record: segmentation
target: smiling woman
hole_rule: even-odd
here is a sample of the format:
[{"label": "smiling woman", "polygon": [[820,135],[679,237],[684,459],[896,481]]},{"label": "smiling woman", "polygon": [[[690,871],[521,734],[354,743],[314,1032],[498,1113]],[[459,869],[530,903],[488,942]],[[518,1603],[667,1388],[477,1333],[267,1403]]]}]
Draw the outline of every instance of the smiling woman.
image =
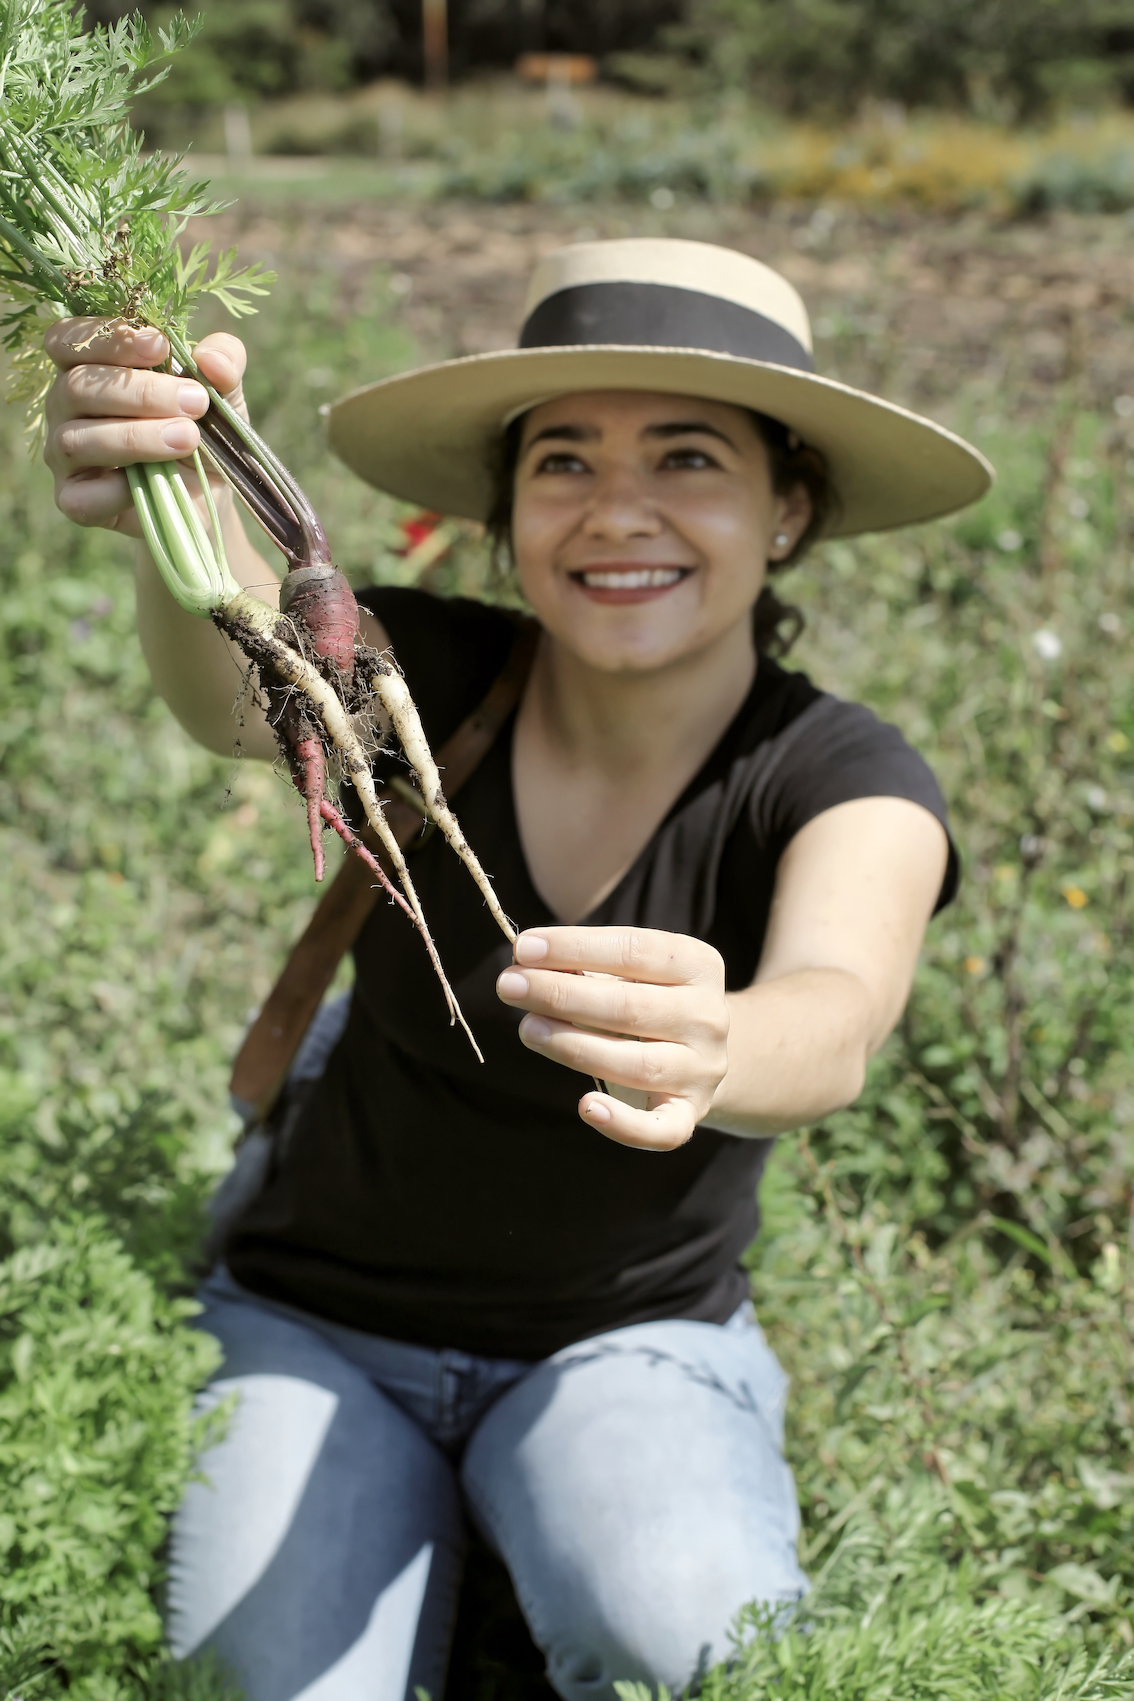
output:
[{"label": "smiling woman", "polygon": [[[632,391],[630,397],[656,404],[639,428],[643,446],[654,445],[667,451],[658,457],[658,472],[719,468],[722,449],[734,472],[749,468],[758,484],[770,481],[773,492],[800,506],[805,522],[790,532],[778,530],[771,542],[764,570],[771,575],[797,559],[837,506],[822,457],[777,422],[752,410],[695,402],[691,411],[679,398],[644,398]],[[513,548],[513,513],[521,448],[529,455],[536,443],[588,443],[592,454],[601,454],[604,434],[601,427],[576,424],[546,425],[537,432],[529,414],[513,421],[504,435],[497,485],[488,522],[491,533],[508,552]],[[760,585],[753,607],[753,629],[758,651],[785,654],[802,625],[800,612],[782,604],[766,582]],[[603,587],[598,584],[599,567],[586,570],[585,582],[592,591],[607,590],[605,601],[621,600],[616,593],[663,589],[696,570],[692,567],[639,567],[632,563],[619,569]],[[618,400],[616,395],[600,392],[590,400],[598,406]],[[573,471],[587,473],[589,461],[577,455]],[[560,463],[557,470],[568,471],[569,458]]]},{"label": "smiling woman", "polygon": [[[536,274],[518,350],[447,363],[355,391],[331,412],[332,443],[362,477],[433,509],[493,521],[535,617],[538,641],[520,701],[462,791],[462,819],[520,933],[512,952],[435,838],[413,853],[414,881],[485,1057],[481,1066],[449,1030],[431,970],[381,906],[358,935],[350,1014],[321,1075],[293,1105],[263,1190],[245,1209],[201,1297],[226,1359],[217,1388],[240,1395],[226,1439],[206,1457],[174,1530],[171,1631],[179,1652],[215,1648],[256,1701],[441,1694],[467,1517],[505,1560],[558,1694],[612,1701],[620,1679],[682,1689],[727,1648],[740,1606],[799,1597],[794,1488],[782,1455],[783,1378],[751,1314],[740,1260],[757,1227],[756,1189],[771,1138],[849,1103],[905,1003],[926,921],[956,885],[943,802],[931,772],[897,732],[772,659],[780,616],[765,580],[814,538],[928,519],[980,496],[990,472],[974,450],[931,423],[814,374],[806,312],[790,284],[752,258],[692,243],[632,241],[580,245],[547,257]],[[472,716],[515,649],[516,619],[478,603],[381,588],[363,596],[368,642],[394,649],[434,747]],[[170,706],[215,749],[232,744],[231,675],[220,635],[182,620],[141,552],[137,578],[143,642]],[[196,359],[231,396],[238,392],[244,351],[227,338],[205,340]],[[229,559],[248,586],[271,578],[229,507],[223,514]],[[83,478],[112,459],[104,420],[85,420]],[[244,747],[268,755],[268,729],[252,720]],[[147,373],[124,383],[147,419]]]}]

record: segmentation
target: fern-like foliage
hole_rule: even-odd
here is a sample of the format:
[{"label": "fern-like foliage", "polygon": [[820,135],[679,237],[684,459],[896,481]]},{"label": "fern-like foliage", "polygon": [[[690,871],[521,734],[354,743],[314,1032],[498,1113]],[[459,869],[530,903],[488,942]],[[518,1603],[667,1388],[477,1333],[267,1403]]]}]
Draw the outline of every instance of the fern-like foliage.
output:
[{"label": "fern-like foliage", "polygon": [[[696,1691],[703,1701],[1128,1701],[1134,1693],[1134,1652],[1122,1646],[1100,1653],[1089,1652],[1070,1621],[1035,1598],[1010,1598],[988,1589],[973,1558],[951,1564],[941,1541],[949,1520],[948,1497],[932,1482],[911,1477],[892,1491],[882,1512],[864,1510],[852,1518],[808,1594],[797,1606],[750,1607],[740,1617],[735,1658],[708,1671]],[[677,1701],[664,1686],[619,1681],[613,1686],[621,1701]]]},{"label": "fern-like foliage", "polygon": [[250,298],[264,294],[273,277],[258,266],[238,269],[234,250],[210,258],[208,244],[199,244],[183,257],[179,243],[189,219],[218,210],[206,183],[192,180],[182,158],[147,154],[128,121],[130,103],[165,77],[170,57],[194,38],[199,26],[180,13],[155,34],[140,16],[86,32],[74,0],[0,0],[0,290],[13,305],[0,324],[16,366],[12,398],[28,403],[32,429],[39,432],[42,400],[53,371],[42,350],[43,323],[52,316],[89,315],[159,328],[183,349],[191,312],[201,296],[212,295],[236,316],[256,310]]}]

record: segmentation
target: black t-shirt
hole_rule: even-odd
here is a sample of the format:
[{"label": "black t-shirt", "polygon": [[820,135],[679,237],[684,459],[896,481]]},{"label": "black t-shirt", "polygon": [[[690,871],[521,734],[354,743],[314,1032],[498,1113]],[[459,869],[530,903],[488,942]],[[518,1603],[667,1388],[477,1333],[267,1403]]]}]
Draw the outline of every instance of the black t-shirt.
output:
[{"label": "black t-shirt", "polygon": [[[743,1139],[702,1127],[684,1147],[664,1154],[614,1144],[581,1122],[576,1105],[590,1081],[523,1048],[516,1033],[521,1014],[498,1001],[494,982],[511,955],[463,866],[435,832],[412,857],[413,877],[451,983],[485,1055],[481,1066],[460,1029],[449,1027],[443,998],[417,933],[392,905],[378,904],[356,946],[356,984],[347,1029],[262,1195],[247,1210],[229,1247],[234,1277],[255,1291],[366,1332],[484,1355],[536,1360],[580,1338],[630,1323],[672,1317],[724,1322],[747,1293],[739,1260],[758,1228],[756,1189],[770,1141]],[[806,677],[761,658],[753,689],[715,749],[615,890],[586,920],[596,925],[632,924],[701,936],[723,954],[730,991],[750,985],[760,956],[779,858],[794,834],[821,811],[866,795],[915,800],[945,822],[944,804],[932,773],[896,730],[865,709],[818,691]],[[434,750],[482,697],[508,655],[515,628],[506,613],[466,600],[440,601],[420,592],[381,588],[362,598],[387,628]],[[521,929],[555,920],[531,884],[512,802],[510,723],[459,795],[458,814],[508,913]],[[951,897],[957,877],[952,861],[940,902]]]}]

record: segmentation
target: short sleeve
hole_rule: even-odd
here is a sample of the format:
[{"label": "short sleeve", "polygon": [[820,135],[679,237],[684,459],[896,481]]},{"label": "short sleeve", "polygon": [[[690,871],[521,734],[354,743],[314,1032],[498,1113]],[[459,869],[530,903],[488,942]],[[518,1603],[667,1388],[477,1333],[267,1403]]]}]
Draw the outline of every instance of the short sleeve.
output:
[{"label": "short sleeve", "polygon": [[843,803],[866,797],[898,797],[921,805],[940,821],[949,838],[948,864],[934,913],[953,900],[959,883],[960,861],[949,827],[947,807],[934,773],[921,755],[910,746],[897,728],[879,719],[865,707],[823,695],[798,719],[791,760],[779,762],[772,782],[754,802],[759,818],[753,824],[759,836],[783,848],[812,818]]}]

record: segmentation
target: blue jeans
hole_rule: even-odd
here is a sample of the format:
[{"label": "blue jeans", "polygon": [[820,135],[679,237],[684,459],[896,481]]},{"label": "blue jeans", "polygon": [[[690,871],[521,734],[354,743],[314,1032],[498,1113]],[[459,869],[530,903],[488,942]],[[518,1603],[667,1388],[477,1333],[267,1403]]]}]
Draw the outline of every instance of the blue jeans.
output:
[{"label": "blue jeans", "polygon": [[724,1326],[677,1320],[631,1326],[589,1338],[537,1364],[480,1358],[380,1339],[265,1300],[244,1290],[222,1269],[205,1285],[203,1326],[221,1341],[225,1363],[203,1400],[238,1396],[226,1434],[204,1457],[173,1526],[169,1589],[170,1640],[177,1656],[214,1648],[255,1701],[407,1701],[419,1686],[441,1701],[469,1517],[508,1567],[533,1638],[546,1656],[549,1682],[566,1701],[614,1701],[614,1681],[634,1678],[679,1692],[730,1651],[730,1624],[745,1602],[795,1600],[807,1586],[796,1557],[798,1514],[791,1473],[782,1456],[783,1373],[747,1306]]}]

